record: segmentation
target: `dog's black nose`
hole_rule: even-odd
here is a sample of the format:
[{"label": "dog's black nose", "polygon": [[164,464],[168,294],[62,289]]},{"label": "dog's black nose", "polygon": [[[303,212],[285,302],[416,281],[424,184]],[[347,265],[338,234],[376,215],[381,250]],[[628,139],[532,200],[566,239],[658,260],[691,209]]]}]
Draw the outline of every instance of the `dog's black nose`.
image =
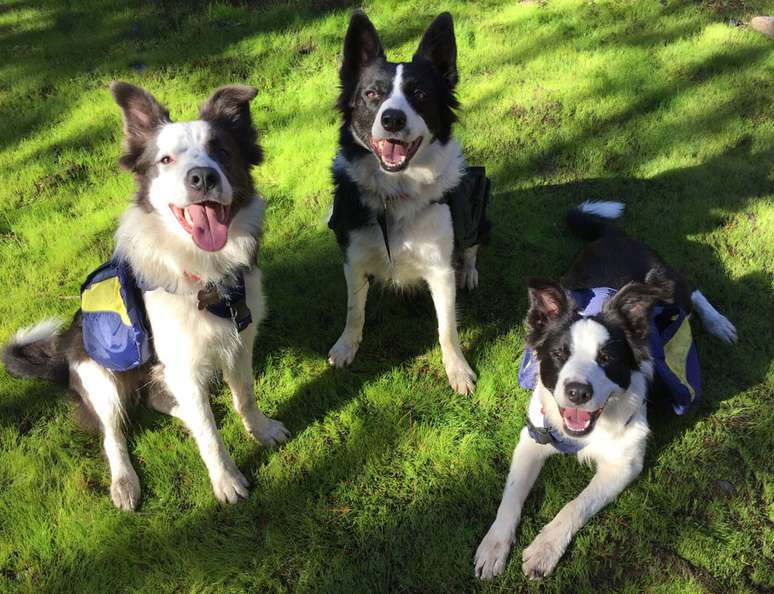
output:
[{"label": "dog's black nose", "polygon": [[186,185],[192,190],[205,194],[220,186],[220,177],[218,173],[215,169],[208,167],[194,167],[187,172],[186,179]]},{"label": "dog's black nose", "polygon": [[387,109],[382,113],[381,120],[383,128],[389,132],[397,132],[403,129],[406,124],[406,114],[402,110],[394,109]]},{"label": "dog's black nose", "polygon": [[593,395],[593,389],[591,385],[578,382],[568,382],[565,387],[565,392],[569,400],[574,404],[580,405],[589,401]]}]

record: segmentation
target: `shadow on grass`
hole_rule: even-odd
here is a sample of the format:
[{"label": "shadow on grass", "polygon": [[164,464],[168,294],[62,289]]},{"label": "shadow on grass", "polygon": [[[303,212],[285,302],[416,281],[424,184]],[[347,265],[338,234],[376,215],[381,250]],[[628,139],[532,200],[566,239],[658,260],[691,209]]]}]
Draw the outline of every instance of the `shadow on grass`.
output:
[{"label": "shadow on grass", "polygon": [[[374,472],[399,473],[402,466],[393,453],[409,439],[416,426],[357,402],[362,427],[317,455],[312,464],[271,484],[257,484],[249,501],[237,506],[164,511],[164,524],[145,524],[152,514],[128,517],[104,507],[110,523],[73,557],[65,559],[39,590],[54,593],[76,583],[85,591],[178,589],[192,585],[319,591],[451,591],[463,583],[472,591],[472,554],[494,515],[505,474],[505,458],[492,467],[447,476],[415,498],[409,493],[373,493],[373,509],[328,509],[331,500],[347,499],[336,488],[350,480],[367,480]],[[726,223],[716,212],[738,212],[771,191],[772,151],[755,153],[744,143],[699,166],[677,169],[649,179],[619,176],[512,189],[525,172],[555,172],[572,159],[573,145],[585,143],[599,131],[588,129],[514,165],[490,167],[496,194],[491,210],[496,223],[492,242],[480,254],[481,288],[473,295],[460,295],[461,329],[474,326],[480,333],[466,355],[474,367],[488,348],[522,321],[526,307],[525,276],[562,274],[577,244],[567,240],[560,224],[563,210],[585,199],[616,199],[626,202],[630,212],[621,225],[659,250],[676,268],[694,278],[708,297],[739,326],[741,347],[721,346],[696,325],[705,384],[704,400],[695,415],[686,419],[654,419],[656,437],[648,455],[650,462],[692,423],[716,411],[724,400],[762,381],[773,354],[770,341],[759,329],[761,304],[770,308],[771,277],[761,271],[731,280],[711,248],[687,240],[692,235],[710,232]],[[200,5],[172,10],[121,3],[113,14],[86,6],[48,5],[49,21],[29,32],[3,31],[2,45],[20,48],[20,60],[10,67],[20,86],[37,99],[0,141],[3,148],[68,115],[67,101],[47,99],[57,83],[77,76],[93,86],[103,86],[105,74],[152,80],[158,72],[217,70],[227,82],[252,79],[251,68],[216,55],[248,36],[280,30],[319,18],[327,11],[349,3],[321,2],[303,6],[267,3],[266,11],[246,22],[233,22],[227,11],[199,20]],[[343,327],[346,300],[340,257],[331,234],[306,236],[267,256],[263,265],[271,313],[259,336],[255,359],[257,374],[282,351],[323,359]],[[276,415],[296,433],[350,403],[364,386],[437,345],[436,322],[431,300],[424,291],[407,300],[371,290],[363,346],[352,369],[324,371],[280,403]],[[643,574],[640,551],[620,535],[605,556],[576,544],[569,551],[583,567],[576,590],[621,586]],[[714,58],[686,73],[685,82],[648,92],[624,111],[599,124],[604,130],[656,111],[689,86],[764,57],[760,49],[747,49]],[[549,466],[526,505],[515,554],[557,510],[540,502],[543,491],[555,482],[568,494],[583,487],[583,476],[569,475],[570,459]],[[0,420],[30,425],[45,417],[50,389],[36,384],[25,396],[0,403]],[[726,121],[736,112],[729,106],[686,123],[691,132]],[[628,41],[648,46],[690,34],[691,29],[673,29],[662,35],[638,35]],[[629,520],[646,526],[652,509],[645,488],[635,484],[630,490],[644,508]],[[681,534],[655,535],[640,532],[645,547],[676,543]],[[514,559],[501,587],[526,588]],[[387,46],[418,36],[421,26],[384,36]],[[112,134],[107,128],[97,127],[72,140],[73,146]],[[284,452],[262,452],[244,467],[254,476],[263,463]],[[747,439],[764,439],[765,418],[748,427]],[[172,36],[177,40],[175,53],[153,39]],[[732,456],[734,444],[724,443],[715,451],[719,457]],[[151,414],[138,428],[155,428],[162,417]],[[289,114],[280,127],[302,117],[313,123],[308,114]],[[602,529],[614,527],[614,516],[604,512]],[[58,40],[50,49],[39,50],[49,34]],[[285,56],[277,71],[291,68],[294,56]],[[323,530],[309,530],[309,522],[328,521]],[[138,571],[136,558],[158,563]],[[441,365],[429,369],[446,385]],[[56,71],[39,66],[47,59],[55,59]],[[621,158],[610,170],[623,169],[631,163]],[[559,589],[562,573],[544,589]],[[119,56],[108,52],[118,45],[126,50]],[[219,423],[227,408],[215,406]]]},{"label": "shadow on grass", "polygon": [[[14,27],[8,26],[0,32],[0,50],[15,57],[0,67],[0,78],[9,96],[0,106],[0,118],[8,123],[0,140],[0,149],[9,147],[51,125],[66,119],[71,107],[86,89],[103,87],[112,78],[127,78],[150,87],[158,75],[179,70],[179,74],[214,72],[223,83],[248,82],[255,79],[261,59],[271,59],[274,68],[283,68],[277,61],[283,58],[287,69],[299,57],[291,52],[268,56],[263,52],[236,60],[221,56],[223,51],[249,37],[303,27],[324,18],[327,14],[354,5],[350,1],[288,2],[267,1],[244,7],[223,5],[218,9],[205,2],[137,2],[118,0],[107,3],[94,0],[86,2],[13,2],[3,6],[3,13],[29,11]],[[77,79],[82,84],[62,90],[58,85]]]}]

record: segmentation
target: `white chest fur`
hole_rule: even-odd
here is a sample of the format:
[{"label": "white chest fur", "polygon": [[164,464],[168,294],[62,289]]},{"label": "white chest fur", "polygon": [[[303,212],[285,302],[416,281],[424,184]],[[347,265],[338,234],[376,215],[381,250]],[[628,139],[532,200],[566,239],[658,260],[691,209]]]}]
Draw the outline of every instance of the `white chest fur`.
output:
[{"label": "white chest fur", "polygon": [[230,367],[243,341],[253,341],[259,325],[265,314],[264,300],[261,283],[261,271],[255,268],[245,274],[246,301],[254,321],[240,334],[232,320],[219,317],[206,310],[198,310],[196,294],[174,294],[161,289],[146,292],[144,296],[147,313],[153,336],[154,346],[159,361],[166,366],[184,366],[201,373],[210,374],[216,367]]},{"label": "white chest fur", "polygon": [[348,261],[365,269],[379,280],[405,286],[418,282],[434,268],[450,267],[452,263],[453,241],[453,230],[450,212],[448,206],[443,204],[431,204],[417,214],[415,218],[388,222],[388,236],[391,258],[388,259],[383,235],[379,226],[371,226],[356,230],[351,233],[347,256]]}]

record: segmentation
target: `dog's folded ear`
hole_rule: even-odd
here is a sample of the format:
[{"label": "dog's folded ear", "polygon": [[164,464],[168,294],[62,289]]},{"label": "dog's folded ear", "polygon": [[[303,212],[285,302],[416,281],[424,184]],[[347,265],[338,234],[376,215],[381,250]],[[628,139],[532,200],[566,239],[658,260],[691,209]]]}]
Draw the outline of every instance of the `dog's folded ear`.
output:
[{"label": "dog's folded ear", "polygon": [[534,348],[544,341],[547,328],[551,321],[561,318],[571,312],[574,304],[565,289],[557,281],[532,277],[527,280],[528,290],[530,303],[526,321],[528,329],[528,334],[526,340],[528,345]]},{"label": "dog's folded ear", "polygon": [[657,302],[672,302],[674,293],[674,281],[670,280],[663,269],[653,268],[647,275],[644,283],[630,282],[619,290],[603,307],[603,315],[608,318],[616,320],[622,324],[631,341],[645,342],[649,336],[651,314]]},{"label": "dog's folded ear", "polygon": [[257,95],[257,91],[254,87],[241,85],[231,85],[218,88],[213,93],[201,106],[199,114],[199,119],[211,122],[224,128],[239,142],[243,153],[248,163],[255,165],[261,164],[263,157],[262,150],[257,142],[258,136],[252,121],[250,110],[250,102]]},{"label": "dog's folded ear", "polygon": [[148,139],[162,125],[171,122],[168,110],[151,95],[140,87],[122,81],[113,81],[109,86],[114,99],[122,111],[125,138],[124,143],[125,153],[120,159],[120,164],[127,169],[135,170]]},{"label": "dog's folded ear", "polygon": [[430,61],[449,83],[450,88],[454,88],[458,81],[458,74],[456,64],[457,51],[452,16],[447,11],[437,16],[425,32],[417,50],[414,56],[420,56]]}]

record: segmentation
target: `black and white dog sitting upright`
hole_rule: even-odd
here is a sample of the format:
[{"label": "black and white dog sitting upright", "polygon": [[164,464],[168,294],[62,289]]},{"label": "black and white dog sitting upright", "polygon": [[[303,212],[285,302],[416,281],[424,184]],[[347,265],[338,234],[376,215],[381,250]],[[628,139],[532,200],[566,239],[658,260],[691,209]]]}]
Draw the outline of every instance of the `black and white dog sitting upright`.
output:
[{"label": "black and white dog sitting upright", "polygon": [[[116,285],[114,276],[101,283],[99,290],[83,292],[97,305],[90,312],[85,299],[68,329],[60,333],[61,322],[48,321],[15,334],[2,355],[8,371],[16,376],[44,378],[70,388],[89,422],[100,427],[111,472],[111,496],[116,508],[134,510],[140,502],[140,483],[131,462],[124,433],[129,402],[142,390],[152,407],[181,419],[197,443],[218,501],[233,503],[248,495],[248,483],[227,451],[216,426],[208,397],[209,380],[220,369],[232,393],[233,403],[249,434],[264,446],[284,442],[290,434],[281,423],[267,418],[256,405],[253,383],[252,356],[254,340],[265,310],[261,276],[257,261],[264,206],[253,185],[250,170],[263,159],[248,107],[257,92],[249,86],[220,87],[201,107],[198,120],[173,124],[166,109],[145,91],[128,83],[111,83],[111,91],[123,114],[125,139],[120,165],[134,173],[137,189],[136,197],[121,219],[116,235],[116,248],[111,262],[132,279],[132,285]],[[88,347],[89,321],[105,314],[132,322],[131,333],[143,331],[141,319],[125,319],[138,308],[152,331],[152,347],[123,372],[94,360],[103,354],[128,352],[126,341],[116,340],[123,323],[95,325],[96,337],[102,330],[104,342]]]},{"label": "black and white dog sitting upright", "polygon": [[388,62],[376,31],[367,17],[360,11],[353,13],[344,44],[338,107],[343,116],[339,151],[333,166],[335,197],[329,226],[334,230],[346,260],[344,268],[348,292],[346,327],[329,352],[329,363],[338,367],[351,364],[361,343],[369,281],[373,279],[404,288],[426,281],[431,292],[437,315],[444,366],[452,388],[463,395],[472,392],[477,377],[462,355],[457,331],[455,270],[460,287],[475,288],[478,283],[476,260],[478,246],[488,233],[485,211],[488,182],[480,168],[468,168],[452,132],[457,104],[454,93],[457,82],[456,45],[451,15],[441,13],[427,29],[411,63]]},{"label": "black and white dog sitting upright", "polygon": [[[605,219],[618,217],[624,205],[618,203],[586,203],[568,214],[569,229],[589,241],[561,282],[530,278],[527,345],[536,357],[539,367],[527,422],[516,447],[496,519],[474,555],[476,576],[486,580],[503,573],[525,500],[546,459],[557,452],[576,453],[579,462],[596,465],[596,475],[578,497],[566,505],[522,553],[522,571],[532,579],[551,574],[574,534],[596,513],[613,499],[641,473],[649,430],[646,412],[646,397],[655,375],[662,380],[660,363],[651,353],[652,314],[655,304],[672,304],[687,315],[695,310],[712,333],[729,343],[737,339],[735,327],[709,304],[699,290],[690,291],[688,283],[644,243],[625,234]],[[595,315],[577,305],[573,296],[602,286],[614,290]]]}]

